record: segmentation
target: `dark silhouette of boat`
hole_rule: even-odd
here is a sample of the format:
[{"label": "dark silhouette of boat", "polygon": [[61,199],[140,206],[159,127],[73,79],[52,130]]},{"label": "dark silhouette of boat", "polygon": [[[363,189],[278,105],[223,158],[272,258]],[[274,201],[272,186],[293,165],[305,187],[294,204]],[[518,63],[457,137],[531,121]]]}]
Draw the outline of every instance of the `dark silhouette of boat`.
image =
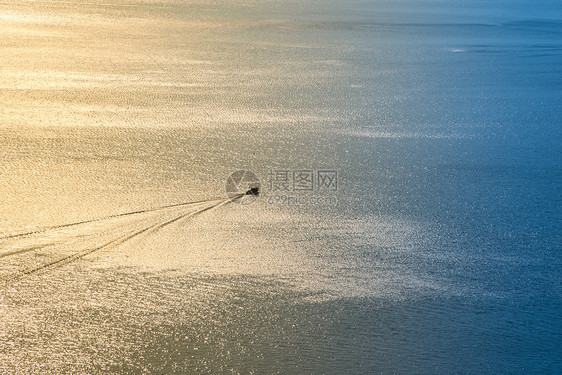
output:
[{"label": "dark silhouette of boat", "polygon": [[245,195],[251,195],[258,196],[259,194],[259,186],[257,185],[253,185],[255,186],[250,186],[250,189],[246,191]]}]

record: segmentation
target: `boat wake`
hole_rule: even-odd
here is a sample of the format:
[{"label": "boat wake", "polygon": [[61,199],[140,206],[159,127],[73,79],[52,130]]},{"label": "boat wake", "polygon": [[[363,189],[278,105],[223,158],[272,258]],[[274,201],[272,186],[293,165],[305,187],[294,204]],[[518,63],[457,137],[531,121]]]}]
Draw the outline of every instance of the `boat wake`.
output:
[{"label": "boat wake", "polygon": [[127,242],[142,235],[148,235],[176,222],[191,218],[242,198],[243,194],[228,197],[176,204],[112,215],[100,218],[92,219],[52,226],[40,227],[33,230],[4,235],[0,237],[0,280],[6,285],[11,285],[27,277],[60,267],[82,259],[92,254],[105,250],[115,249]]}]

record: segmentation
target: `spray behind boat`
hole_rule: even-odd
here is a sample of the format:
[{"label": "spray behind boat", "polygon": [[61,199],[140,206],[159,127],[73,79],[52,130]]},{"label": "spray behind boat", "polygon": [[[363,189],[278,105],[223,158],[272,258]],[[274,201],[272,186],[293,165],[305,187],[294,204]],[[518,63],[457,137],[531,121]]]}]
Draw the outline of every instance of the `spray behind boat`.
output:
[{"label": "spray behind boat", "polygon": [[243,204],[247,205],[253,203],[258,198],[261,188],[261,182],[255,173],[247,170],[237,170],[229,175],[226,181],[226,192],[229,197],[234,199],[235,203]]}]

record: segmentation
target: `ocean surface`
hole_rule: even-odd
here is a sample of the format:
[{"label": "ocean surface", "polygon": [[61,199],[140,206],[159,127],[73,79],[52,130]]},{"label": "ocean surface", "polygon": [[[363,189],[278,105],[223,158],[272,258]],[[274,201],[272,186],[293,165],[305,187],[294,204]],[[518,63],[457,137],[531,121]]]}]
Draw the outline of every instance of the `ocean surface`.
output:
[{"label": "ocean surface", "polygon": [[[0,1],[0,374],[562,374],[562,151],[562,4],[558,1],[512,1],[188,0]],[[261,196],[229,200],[229,176],[240,169],[254,173],[261,185]]]}]

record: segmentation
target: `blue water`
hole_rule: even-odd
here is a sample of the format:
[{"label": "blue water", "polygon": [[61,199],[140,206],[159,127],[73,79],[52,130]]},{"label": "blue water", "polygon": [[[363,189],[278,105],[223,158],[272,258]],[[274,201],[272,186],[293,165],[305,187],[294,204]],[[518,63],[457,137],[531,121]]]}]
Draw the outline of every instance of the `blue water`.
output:
[{"label": "blue water", "polygon": [[[262,195],[253,205],[228,205],[44,274],[34,275],[0,290],[0,373],[43,373],[142,374],[146,373],[419,374],[562,374],[562,254],[562,153],[560,149],[562,101],[562,3],[555,1],[381,1],[159,2],[144,0],[81,4],[69,2],[2,2],[0,38],[2,116],[0,120],[0,231],[7,233],[173,203],[224,196],[227,176],[238,169],[252,170],[264,183]],[[323,195],[337,198],[337,205],[282,205],[267,200],[277,194],[265,184],[271,170],[338,170],[338,190]],[[76,250],[73,244],[0,258],[1,277],[49,262]],[[25,243],[3,241],[1,251],[14,251],[46,240],[30,238]],[[70,234],[81,235],[97,228],[77,228]],[[100,223],[104,238],[111,228]],[[61,240],[67,232],[47,238]]]}]

